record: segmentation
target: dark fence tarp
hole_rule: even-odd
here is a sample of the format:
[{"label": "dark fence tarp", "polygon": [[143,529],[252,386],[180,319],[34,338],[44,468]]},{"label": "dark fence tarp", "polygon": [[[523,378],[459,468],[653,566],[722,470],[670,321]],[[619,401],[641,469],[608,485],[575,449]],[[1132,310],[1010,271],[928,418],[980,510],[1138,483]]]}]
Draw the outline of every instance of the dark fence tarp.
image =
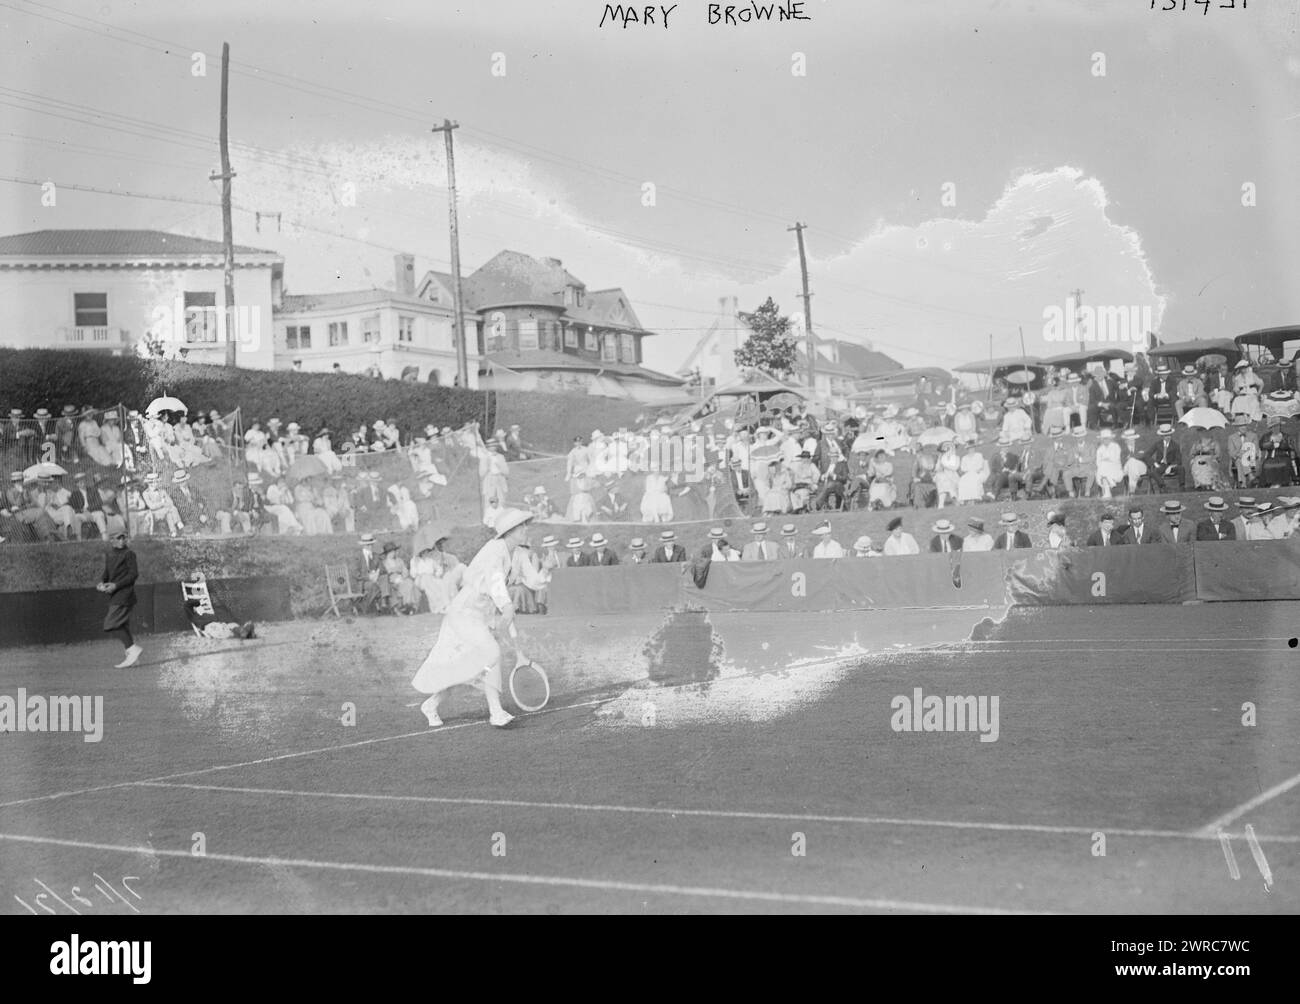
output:
[{"label": "dark fence tarp", "polygon": [[1270,541],[1209,542],[1195,546],[1196,593],[1200,599],[1216,601],[1279,599],[1300,599],[1300,539],[1289,538],[1285,540]]},{"label": "dark fence tarp", "polygon": [[1010,600],[1015,605],[1179,603],[1197,598],[1193,550],[1191,546],[1153,544],[1080,549],[1006,552],[1005,557]]},{"label": "dark fence tarp", "polygon": [[678,585],[683,576],[684,564],[667,564],[629,565],[577,568],[561,568],[554,570],[548,593],[548,613],[573,615],[647,612],[672,608],[678,600]]},{"label": "dark fence tarp", "polygon": [[[60,644],[104,638],[102,630],[108,599],[93,588],[0,594],[0,647],[39,644]],[[289,581],[281,577],[208,580],[209,591],[219,615],[228,613],[231,620],[264,622],[290,619]],[[179,582],[136,584],[137,603],[132,616],[132,630],[140,634],[190,630]]]},{"label": "dark fence tarp", "polygon": [[908,557],[874,559],[803,559],[768,562],[714,563],[704,591],[683,583],[681,600],[718,611],[760,610],[793,611],[943,607],[987,607],[1006,603],[1002,561],[995,553],[964,556],[928,554]]}]

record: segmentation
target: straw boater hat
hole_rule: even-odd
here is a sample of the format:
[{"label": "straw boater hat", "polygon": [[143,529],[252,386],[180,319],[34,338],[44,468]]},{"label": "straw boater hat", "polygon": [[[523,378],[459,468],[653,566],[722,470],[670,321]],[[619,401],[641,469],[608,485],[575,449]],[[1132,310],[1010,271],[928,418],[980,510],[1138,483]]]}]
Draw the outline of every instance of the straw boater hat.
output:
[{"label": "straw boater hat", "polygon": [[1204,505],[1205,510],[1212,512],[1223,512],[1228,508],[1227,503],[1220,497],[1215,496],[1210,498]]},{"label": "straw boater hat", "polygon": [[1132,428],[1128,428],[1123,431],[1120,438],[1129,441],[1136,441],[1139,437],[1138,432]]},{"label": "straw boater hat", "polygon": [[831,533],[832,529],[828,520],[824,520],[811,532],[816,535],[827,535]]},{"label": "straw boater hat", "polygon": [[1234,369],[1249,368],[1250,364],[1249,361],[1243,358],[1235,364]]},{"label": "straw boater hat", "polygon": [[493,527],[499,540],[512,530],[530,522],[533,518],[533,514],[527,511],[511,508],[503,510],[496,516]]},{"label": "straw boater hat", "polygon": [[104,422],[120,422],[120,417],[116,411],[109,411],[104,416]]},{"label": "straw boater hat", "polygon": [[1163,514],[1170,515],[1176,515],[1184,512],[1184,506],[1179,500],[1170,500],[1163,503],[1160,510]]},{"label": "straw boater hat", "polygon": [[160,475],[156,472],[150,472],[146,474],[144,479],[146,484],[155,485],[159,483],[161,479]]},{"label": "straw boater hat", "polygon": [[1168,437],[1174,435],[1174,429],[1172,425],[1168,423],[1161,423],[1156,430],[1157,434],[1162,437]]},{"label": "straw boater hat", "polygon": [[666,543],[674,542],[676,539],[675,531],[670,529],[661,532],[659,538],[661,542]]},{"label": "straw boater hat", "polygon": [[592,537],[590,542],[592,547],[597,548],[606,546],[608,542],[601,532],[596,532]]},{"label": "straw boater hat", "polygon": [[68,405],[63,406],[62,413],[65,415],[71,415],[76,414],[77,410],[75,405],[68,404]]},{"label": "straw boater hat", "polygon": [[579,537],[570,537],[567,542],[566,549],[575,550],[581,549],[582,545],[582,539]]},{"label": "straw boater hat", "polygon": [[543,547],[554,547],[558,546],[558,538],[552,534],[548,534],[542,538],[541,545]]},{"label": "straw boater hat", "polygon": [[784,537],[792,537],[797,535],[797,527],[792,523],[785,523],[781,529],[781,535]]},{"label": "straw boater hat", "polygon": [[264,482],[259,473],[254,472],[247,475],[247,482],[249,486],[261,485]]},{"label": "straw boater hat", "polygon": [[757,522],[751,527],[751,531],[754,536],[760,536],[768,534],[768,525],[764,522]]},{"label": "straw boater hat", "polygon": [[1243,508],[1256,506],[1256,498],[1245,496],[1238,496],[1237,502],[1238,506]]},{"label": "straw boater hat", "polygon": [[1195,366],[1191,364],[1187,364],[1182,367],[1181,372],[1183,376],[1196,376],[1198,371]]},{"label": "straw boater hat", "polygon": [[1114,433],[1112,429],[1108,428],[1104,428],[1099,431],[1099,438],[1105,440],[1114,440]]},{"label": "straw boater hat", "polygon": [[24,477],[23,473],[20,471],[13,471],[10,475],[10,480],[16,482],[22,482]]},{"label": "straw boater hat", "polygon": [[1063,426],[1050,426],[1048,432],[1050,438],[1057,439],[1064,437],[1066,430]]},{"label": "straw boater hat", "polygon": [[1081,425],[1075,427],[1070,434],[1075,438],[1084,438],[1087,434],[1087,429]]},{"label": "straw boater hat", "polygon": [[9,414],[11,418],[21,418],[24,416],[24,412],[18,408],[10,408]]},{"label": "straw boater hat", "polygon": [[1070,371],[1066,379],[1069,384],[1077,384],[1081,382],[1081,378],[1077,372]]},{"label": "straw boater hat", "polygon": [[630,543],[630,548],[632,552],[646,551],[646,545],[643,538],[638,537],[632,539]]},{"label": "straw boater hat", "polygon": [[999,521],[1002,526],[1014,526],[1018,521],[1018,515],[1012,512],[1004,512],[1001,516]]},{"label": "straw boater hat", "polygon": [[714,527],[709,530],[708,539],[715,541],[725,539],[725,531],[719,527]]},{"label": "straw boater hat", "polygon": [[191,479],[187,471],[183,469],[179,469],[174,472],[172,480],[174,484],[180,485],[186,483]]},{"label": "straw boater hat", "polygon": [[1171,372],[1170,367],[1163,361],[1155,367],[1154,373],[1159,376],[1167,375]]},{"label": "straw boater hat", "polygon": [[951,522],[946,519],[941,519],[932,525],[932,531],[938,534],[948,534],[953,532],[954,528]]},{"label": "straw boater hat", "polygon": [[43,407],[36,410],[33,417],[37,419],[47,419],[52,417],[50,412],[45,408]]},{"label": "straw boater hat", "polygon": [[[360,537],[359,542],[361,546],[373,546],[375,542],[375,538],[373,533],[365,533]],[[250,475],[250,482],[252,478],[252,475]]]}]

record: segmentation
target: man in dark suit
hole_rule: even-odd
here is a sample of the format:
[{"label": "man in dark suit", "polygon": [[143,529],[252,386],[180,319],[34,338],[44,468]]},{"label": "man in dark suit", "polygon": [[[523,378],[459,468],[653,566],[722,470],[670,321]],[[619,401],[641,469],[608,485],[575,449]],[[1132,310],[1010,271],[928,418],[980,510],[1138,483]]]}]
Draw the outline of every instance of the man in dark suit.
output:
[{"label": "man in dark suit", "polygon": [[1227,509],[1227,503],[1221,498],[1216,496],[1209,499],[1204,506],[1210,515],[1198,523],[1195,537],[1196,541],[1213,541],[1236,540],[1236,532],[1232,523],[1222,517]]},{"label": "man in dark suit", "polygon": [[1162,362],[1154,371],[1154,376],[1148,388],[1147,417],[1148,425],[1155,423],[1158,408],[1173,408],[1177,397],[1177,377],[1172,374],[1168,365]]},{"label": "man in dark suit", "polygon": [[102,630],[121,641],[124,648],[124,659],[114,668],[124,668],[134,664],[143,650],[134,641],[129,624],[131,613],[136,603],[134,584],[138,577],[138,564],[136,556],[127,545],[127,535],[125,531],[116,531],[112,536],[112,549],[106,555],[104,572],[96,589],[109,595],[108,608]]},{"label": "man in dark suit", "polygon": [[1012,439],[1004,433],[998,436],[997,442],[998,450],[990,462],[989,467],[994,473],[993,490],[995,498],[1000,498],[1003,491],[1007,491],[1014,497],[1022,480],[1018,478],[1015,483],[1011,479],[1018,474],[1022,457],[1010,449]]},{"label": "man in dark suit", "polygon": [[1166,423],[1160,425],[1157,430],[1158,439],[1147,454],[1148,473],[1159,492],[1182,490],[1184,474],[1180,448],[1173,438],[1174,431],[1172,426]]},{"label": "man in dark suit", "polygon": [[563,567],[573,568],[586,567],[592,564],[590,554],[583,551],[583,543],[581,537],[572,537],[568,539],[567,546],[568,553],[563,562]]},{"label": "man in dark suit", "polygon": [[1125,533],[1126,543],[1135,544],[1170,543],[1168,539],[1159,528],[1145,523],[1144,512],[1140,506],[1134,505],[1129,510],[1130,523]]},{"label": "man in dark suit", "polygon": [[685,562],[687,558],[686,549],[676,542],[675,532],[671,530],[666,530],[660,533],[660,544],[655,550],[651,559],[651,563],[670,563]]},{"label": "man in dark suit", "polygon": [[962,550],[963,538],[953,532],[953,525],[946,519],[940,519],[932,527],[934,534],[929,543],[929,551],[936,553],[945,553]]},{"label": "man in dark suit", "polygon": [[994,541],[994,549],[999,550],[1019,548],[1032,548],[1032,542],[1028,534],[1018,528],[1018,515],[1008,512],[1001,515],[1000,530]]},{"label": "man in dark suit", "polygon": [[185,532],[190,533],[206,532],[212,529],[206,503],[191,486],[188,472],[182,468],[174,471],[173,480],[172,499]]},{"label": "man in dark suit", "polygon": [[802,558],[807,556],[804,547],[797,542],[797,529],[793,523],[788,523],[783,525],[781,532],[782,541],[779,550],[779,559],[785,559]]},{"label": "man in dark suit", "polygon": [[375,539],[372,533],[364,533],[360,539],[361,552],[354,565],[355,586],[363,591],[359,609],[364,612],[373,606],[377,609],[387,609],[390,604],[390,587],[382,558],[375,548]]},{"label": "man in dark suit", "polygon": [[84,472],[77,472],[74,476],[74,487],[70,493],[69,504],[78,517],[81,530],[80,536],[84,538],[86,525],[90,524],[96,526],[100,538],[107,538],[107,526],[102,501],[97,486],[90,484]]},{"label": "man in dark suit", "polygon": [[618,557],[612,549],[608,547],[608,541],[601,533],[597,532],[591,538],[591,546],[593,550],[587,554],[589,566],[611,566],[620,564]]},{"label": "man in dark suit", "polygon": [[1113,546],[1127,543],[1125,536],[1115,531],[1115,513],[1106,509],[1102,514],[1099,521],[1099,528],[1091,533],[1084,544],[1090,547],[1100,547]]},{"label": "man in dark suit", "polygon": [[1166,516],[1167,525],[1159,529],[1164,542],[1181,544],[1190,542],[1196,536],[1196,526],[1190,522],[1183,522],[1182,517],[1185,510],[1182,502],[1172,500],[1164,503],[1161,507],[1161,513]]},{"label": "man in dark suit", "polygon": [[1115,407],[1118,394],[1117,379],[1108,371],[1098,371],[1093,374],[1093,378],[1088,387],[1088,428],[1099,429],[1103,416],[1109,423],[1113,423],[1115,419]]}]

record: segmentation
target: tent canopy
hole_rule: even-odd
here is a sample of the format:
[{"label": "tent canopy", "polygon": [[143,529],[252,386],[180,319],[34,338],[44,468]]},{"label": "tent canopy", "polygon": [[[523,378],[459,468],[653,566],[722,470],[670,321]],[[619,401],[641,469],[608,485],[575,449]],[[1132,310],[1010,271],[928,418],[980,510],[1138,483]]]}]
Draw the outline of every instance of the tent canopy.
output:
[{"label": "tent canopy", "polygon": [[[863,378],[859,382],[865,392],[882,388],[910,385],[923,377],[933,380],[949,381],[953,378],[949,371],[936,367],[922,367],[905,369]],[[854,399],[862,396],[855,394]]]},{"label": "tent canopy", "polygon": [[1229,361],[1234,361],[1241,353],[1241,349],[1233,339],[1221,338],[1219,339],[1201,339],[1165,344],[1151,348],[1148,353],[1150,357],[1176,360],[1181,364],[1189,362],[1208,354],[1218,354],[1227,357]]},{"label": "tent canopy", "polygon": [[1044,359],[1043,363],[1051,366],[1072,368],[1084,366],[1092,362],[1109,362],[1117,359],[1126,362],[1132,362],[1133,354],[1123,349],[1113,348],[1098,349],[1078,351]]},{"label": "tent canopy", "polygon": [[1013,356],[995,358],[991,360],[973,361],[953,368],[953,373],[986,374],[992,370],[1021,368],[1027,364],[1031,369],[1037,367],[1041,368],[1043,363],[1042,358],[1035,356]]},{"label": "tent canopy", "polygon": [[1248,345],[1261,346],[1267,348],[1274,357],[1281,359],[1284,345],[1291,341],[1300,341],[1300,326],[1280,326],[1271,328],[1259,329],[1237,336],[1233,340],[1235,345],[1241,347]]}]

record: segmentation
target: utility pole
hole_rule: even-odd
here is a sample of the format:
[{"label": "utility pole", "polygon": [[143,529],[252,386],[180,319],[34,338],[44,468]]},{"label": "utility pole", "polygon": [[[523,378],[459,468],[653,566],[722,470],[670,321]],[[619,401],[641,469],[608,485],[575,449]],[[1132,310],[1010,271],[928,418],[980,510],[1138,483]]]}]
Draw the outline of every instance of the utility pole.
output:
[{"label": "utility pole", "polygon": [[[1069,292],[1068,296],[1074,300],[1074,330],[1077,332],[1081,319],[1082,297],[1085,292],[1081,289],[1077,288]],[[1081,344],[1086,342],[1086,339],[1080,339]]]},{"label": "utility pole", "polygon": [[816,355],[815,340],[812,324],[808,275],[803,234],[806,224],[797,222],[793,227],[788,227],[787,231],[794,231],[797,236],[802,282],[806,340],[806,353],[808,357],[808,377],[810,390],[815,394]]},{"label": "utility pole", "polygon": [[463,388],[469,387],[466,339],[462,309],[463,300],[459,251],[457,205],[454,160],[453,131],[459,125],[445,118],[442,126],[434,127],[431,131],[444,133],[445,141],[449,195],[449,229],[453,277],[454,321],[459,385]]},{"label": "utility pole", "polygon": [[224,273],[226,352],[225,360],[227,367],[237,366],[237,335],[235,328],[234,262],[231,193],[231,180],[235,176],[231,169],[229,156],[228,129],[229,43],[223,43],[220,106],[220,127],[219,138],[221,162],[221,174],[210,176],[210,180],[222,179],[222,206],[224,253]]}]

